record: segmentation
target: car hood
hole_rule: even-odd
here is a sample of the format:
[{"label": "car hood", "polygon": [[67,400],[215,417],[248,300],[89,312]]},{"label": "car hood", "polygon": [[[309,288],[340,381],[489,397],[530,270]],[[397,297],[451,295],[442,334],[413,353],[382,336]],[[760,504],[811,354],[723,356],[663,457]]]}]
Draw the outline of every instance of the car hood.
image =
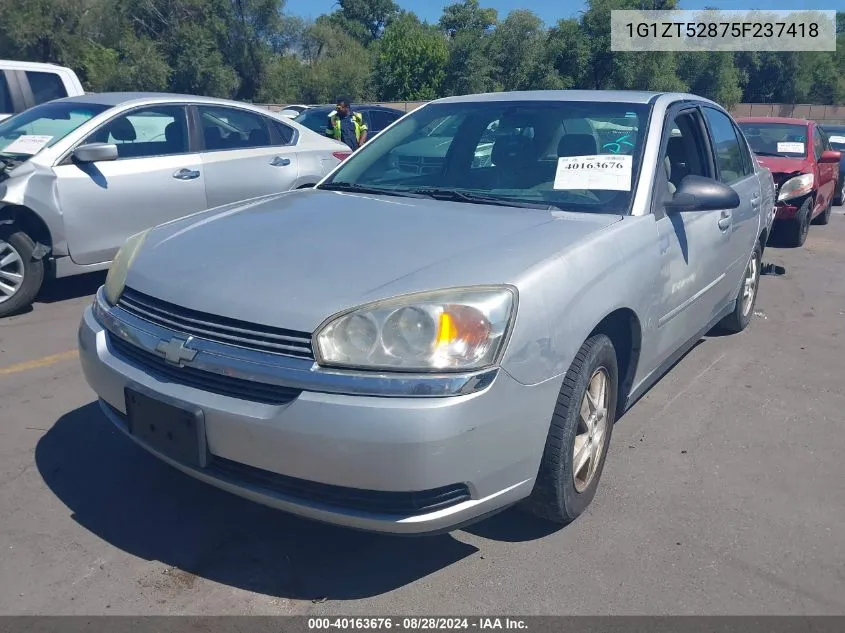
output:
[{"label": "car hood", "polygon": [[809,173],[812,171],[812,162],[808,159],[784,157],[761,156],[757,155],[757,159],[760,164],[767,168],[774,174]]},{"label": "car hood", "polygon": [[311,189],[296,191],[203,212],[156,228],[149,234],[128,272],[127,286],[160,299],[200,311],[256,323],[310,332],[329,316],[351,307],[405,293],[465,285],[515,283],[521,274],[540,261],[584,241],[588,235],[622,219],[615,215],[554,213],[541,210],[383,196],[367,196]]}]

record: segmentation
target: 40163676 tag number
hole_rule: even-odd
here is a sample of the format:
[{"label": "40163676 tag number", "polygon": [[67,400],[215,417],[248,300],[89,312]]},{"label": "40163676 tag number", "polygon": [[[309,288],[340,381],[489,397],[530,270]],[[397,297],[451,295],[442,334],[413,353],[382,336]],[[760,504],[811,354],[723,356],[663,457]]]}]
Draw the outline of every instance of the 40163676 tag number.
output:
[{"label": "40163676 tag number", "polygon": [[576,170],[589,169],[624,169],[624,165],[620,162],[586,162],[576,163],[567,163],[564,167],[565,169],[569,170],[578,169]]}]

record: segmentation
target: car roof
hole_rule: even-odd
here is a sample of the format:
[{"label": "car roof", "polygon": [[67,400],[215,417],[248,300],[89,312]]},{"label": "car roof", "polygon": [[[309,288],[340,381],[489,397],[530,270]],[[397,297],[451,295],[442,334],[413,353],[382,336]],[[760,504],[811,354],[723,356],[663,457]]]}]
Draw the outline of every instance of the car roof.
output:
[{"label": "car roof", "polygon": [[24,70],[33,70],[46,69],[55,70],[59,69],[64,70],[71,70],[67,67],[51,63],[22,61],[12,60],[0,59],[0,68],[12,68]]},{"label": "car roof", "polygon": [[[360,104],[352,103],[352,110],[361,109],[373,109],[404,113],[401,109],[394,108],[387,106],[376,104],[365,104],[367,103]],[[329,104],[320,104],[322,105],[311,106],[302,113],[309,112],[314,112],[329,111],[335,109],[337,105]]]},{"label": "car roof", "polygon": [[812,121],[805,119],[782,117],[737,117],[736,120],[739,123],[768,123],[789,124],[810,126],[813,122]]},{"label": "car roof", "polygon": [[447,97],[436,100],[432,103],[492,102],[499,101],[597,101],[647,104],[656,98],[665,95],[673,96],[680,100],[690,99],[707,101],[707,99],[693,94],[665,92],[622,90],[535,90],[526,91],[497,92]]},{"label": "car roof", "polygon": [[225,105],[253,105],[235,101],[209,97],[172,93],[149,92],[104,92],[100,93],[87,93],[83,95],[62,98],[54,101],[55,102],[98,104],[114,107],[128,103],[140,101],[152,103],[174,101],[196,103],[205,103]]}]

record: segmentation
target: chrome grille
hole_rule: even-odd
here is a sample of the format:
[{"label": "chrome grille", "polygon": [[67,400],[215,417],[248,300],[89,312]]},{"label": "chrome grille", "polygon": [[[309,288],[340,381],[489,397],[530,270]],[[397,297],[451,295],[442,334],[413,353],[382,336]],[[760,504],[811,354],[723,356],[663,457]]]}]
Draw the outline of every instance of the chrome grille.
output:
[{"label": "chrome grille", "polygon": [[197,369],[189,366],[181,367],[168,364],[164,359],[123,340],[110,333],[108,337],[109,345],[123,360],[147,372],[158,379],[233,398],[277,406],[286,404],[297,398],[302,391],[294,388],[268,384],[237,378]]},{"label": "chrome grille", "polygon": [[266,326],[209,314],[178,306],[128,288],[126,287],[118,303],[119,307],[133,315],[161,327],[203,339],[248,349],[314,360],[311,342],[311,335],[307,333]]}]

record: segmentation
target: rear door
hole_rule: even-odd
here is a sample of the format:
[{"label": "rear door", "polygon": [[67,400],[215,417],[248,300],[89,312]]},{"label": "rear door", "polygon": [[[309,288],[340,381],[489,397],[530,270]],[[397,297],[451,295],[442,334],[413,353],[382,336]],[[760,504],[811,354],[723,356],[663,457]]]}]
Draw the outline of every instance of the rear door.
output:
[{"label": "rear door", "polygon": [[818,162],[823,152],[831,149],[828,140],[826,136],[820,127],[814,126],[813,132],[814,136],[813,141],[813,146],[814,152],[818,165],[819,179],[820,181],[816,203],[816,207],[820,209],[825,209],[831,202],[835,194],[836,183],[838,176],[839,165],[835,163],[820,163]]},{"label": "rear door", "polygon": [[727,273],[730,280],[735,281],[738,287],[760,229],[760,220],[763,202],[760,182],[755,172],[744,139],[729,116],[723,112],[705,105],[702,109],[706,119],[715,162],[717,179],[734,189],[740,197],[740,207],[723,212],[730,218],[729,238],[730,242],[730,260]]},{"label": "rear door", "polygon": [[368,132],[368,137],[371,138],[385,129],[399,118],[400,115],[387,110],[370,110],[370,126]]},{"label": "rear door", "polygon": [[299,172],[299,163],[295,145],[296,135],[293,129],[281,122],[253,111],[229,106],[209,105],[197,105],[196,118],[203,139],[202,162],[206,177],[205,186],[209,208],[264,195],[287,191],[296,185]]},{"label": "rear door", "polygon": [[64,218],[71,257],[77,264],[91,264],[110,261],[128,237],[147,228],[203,210],[206,206],[205,179],[199,154],[191,152],[186,107],[179,105],[151,105],[133,109],[108,120],[80,144],[95,142],[115,143],[118,149],[118,160],[79,165],[68,158],[55,168],[58,198]]}]

